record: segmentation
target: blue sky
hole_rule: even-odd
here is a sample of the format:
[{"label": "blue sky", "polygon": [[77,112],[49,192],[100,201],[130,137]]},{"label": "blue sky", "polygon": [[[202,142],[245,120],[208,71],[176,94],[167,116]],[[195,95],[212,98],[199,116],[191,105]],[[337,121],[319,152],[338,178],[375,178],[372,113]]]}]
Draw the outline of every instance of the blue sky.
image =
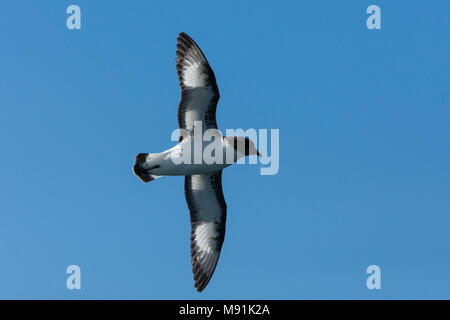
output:
[{"label": "blue sky", "polygon": [[[259,2],[231,1],[221,4],[208,1],[40,1],[0,2],[0,155],[0,298],[81,299],[385,299],[450,298],[450,184],[449,1],[325,1]],[[219,128],[276,128],[280,130],[280,170],[276,176],[260,176],[258,165],[228,167],[223,174],[223,188],[228,205],[227,234],[218,267],[207,289],[199,295],[194,289],[189,254],[189,215],[183,192],[184,177],[166,177],[145,185],[130,172],[136,153],[159,152],[171,146],[170,134],[177,126],[176,112],[180,96],[174,61],[177,34],[183,31],[192,36],[202,48],[214,70],[221,93],[217,114]],[[66,6],[77,3],[82,10],[82,30],[66,29]],[[81,266],[82,290],[67,290],[65,269],[72,264]],[[366,289],[366,267],[373,264],[381,266],[381,290]],[[382,30],[367,30],[366,9],[371,4],[380,5]]]}]

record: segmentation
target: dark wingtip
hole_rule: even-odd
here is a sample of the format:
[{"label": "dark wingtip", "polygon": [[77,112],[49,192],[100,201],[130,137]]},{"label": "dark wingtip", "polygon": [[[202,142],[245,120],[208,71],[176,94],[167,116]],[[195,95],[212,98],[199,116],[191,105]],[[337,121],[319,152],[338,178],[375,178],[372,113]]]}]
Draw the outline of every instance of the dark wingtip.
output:
[{"label": "dark wingtip", "polygon": [[208,282],[204,283],[206,282],[200,283],[195,283],[195,287],[197,292],[201,293],[206,287],[206,286],[209,281]]},{"label": "dark wingtip", "polygon": [[178,36],[180,37],[178,38],[186,38],[191,39],[189,35],[188,35],[184,32],[180,32]]}]

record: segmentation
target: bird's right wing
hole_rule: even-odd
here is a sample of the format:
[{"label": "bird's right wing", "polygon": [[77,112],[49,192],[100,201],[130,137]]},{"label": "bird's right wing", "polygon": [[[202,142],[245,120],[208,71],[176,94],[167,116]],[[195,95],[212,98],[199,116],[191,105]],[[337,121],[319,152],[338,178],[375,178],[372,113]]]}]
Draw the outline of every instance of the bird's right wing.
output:
[{"label": "bird's right wing", "polygon": [[191,225],[191,259],[193,270],[196,290],[201,292],[209,282],[214,272],[220,253],[224,239],[225,231],[226,213],[227,209],[223,194],[221,180],[222,170],[210,174],[190,175],[185,177],[185,194],[187,203],[190,211]]}]

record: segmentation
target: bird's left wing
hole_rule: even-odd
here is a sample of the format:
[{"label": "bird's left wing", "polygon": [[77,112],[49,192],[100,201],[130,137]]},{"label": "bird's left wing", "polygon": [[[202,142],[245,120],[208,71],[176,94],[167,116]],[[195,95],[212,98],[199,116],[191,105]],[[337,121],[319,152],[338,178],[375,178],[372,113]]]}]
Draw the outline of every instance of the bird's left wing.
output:
[{"label": "bird's left wing", "polygon": [[185,177],[185,194],[187,203],[190,211],[191,225],[191,259],[193,270],[196,290],[201,292],[209,282],[214,272],[218,260],[224,239],[225,232],[226,214],[227,209],[222,190],[221,180],[222,170],[210,174],[190,175]]},{"label": "bird's left wing", "polygon": [[177,49],[176,67],[181,88],[181,99],[178,110],[178,120],[180,129],[192,130],[195,121],[201,121],[203,130],[210,129],[217,129],[216,116],[216,107],[220,96],[214,73],[209,64],[206,58],[196,43],[185,33],[180,33],[178,38]]}]

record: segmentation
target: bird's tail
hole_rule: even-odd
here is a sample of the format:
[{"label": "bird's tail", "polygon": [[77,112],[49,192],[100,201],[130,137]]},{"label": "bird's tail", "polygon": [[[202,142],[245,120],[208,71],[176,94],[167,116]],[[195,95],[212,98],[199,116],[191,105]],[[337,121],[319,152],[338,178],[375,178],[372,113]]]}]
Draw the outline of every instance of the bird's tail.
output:
[{"label": "bird's tail", "polygon": [[133,167],[133,171],[136,176],[144,182],[147,183],[160,177],[162,177],[161,176],[148,173],[153,169],[160,167],[158,166],[150,166],[149,167],[148,162],[157,157],[158,154],[140,153],[136,156],[135,161],[135,163]]}]

